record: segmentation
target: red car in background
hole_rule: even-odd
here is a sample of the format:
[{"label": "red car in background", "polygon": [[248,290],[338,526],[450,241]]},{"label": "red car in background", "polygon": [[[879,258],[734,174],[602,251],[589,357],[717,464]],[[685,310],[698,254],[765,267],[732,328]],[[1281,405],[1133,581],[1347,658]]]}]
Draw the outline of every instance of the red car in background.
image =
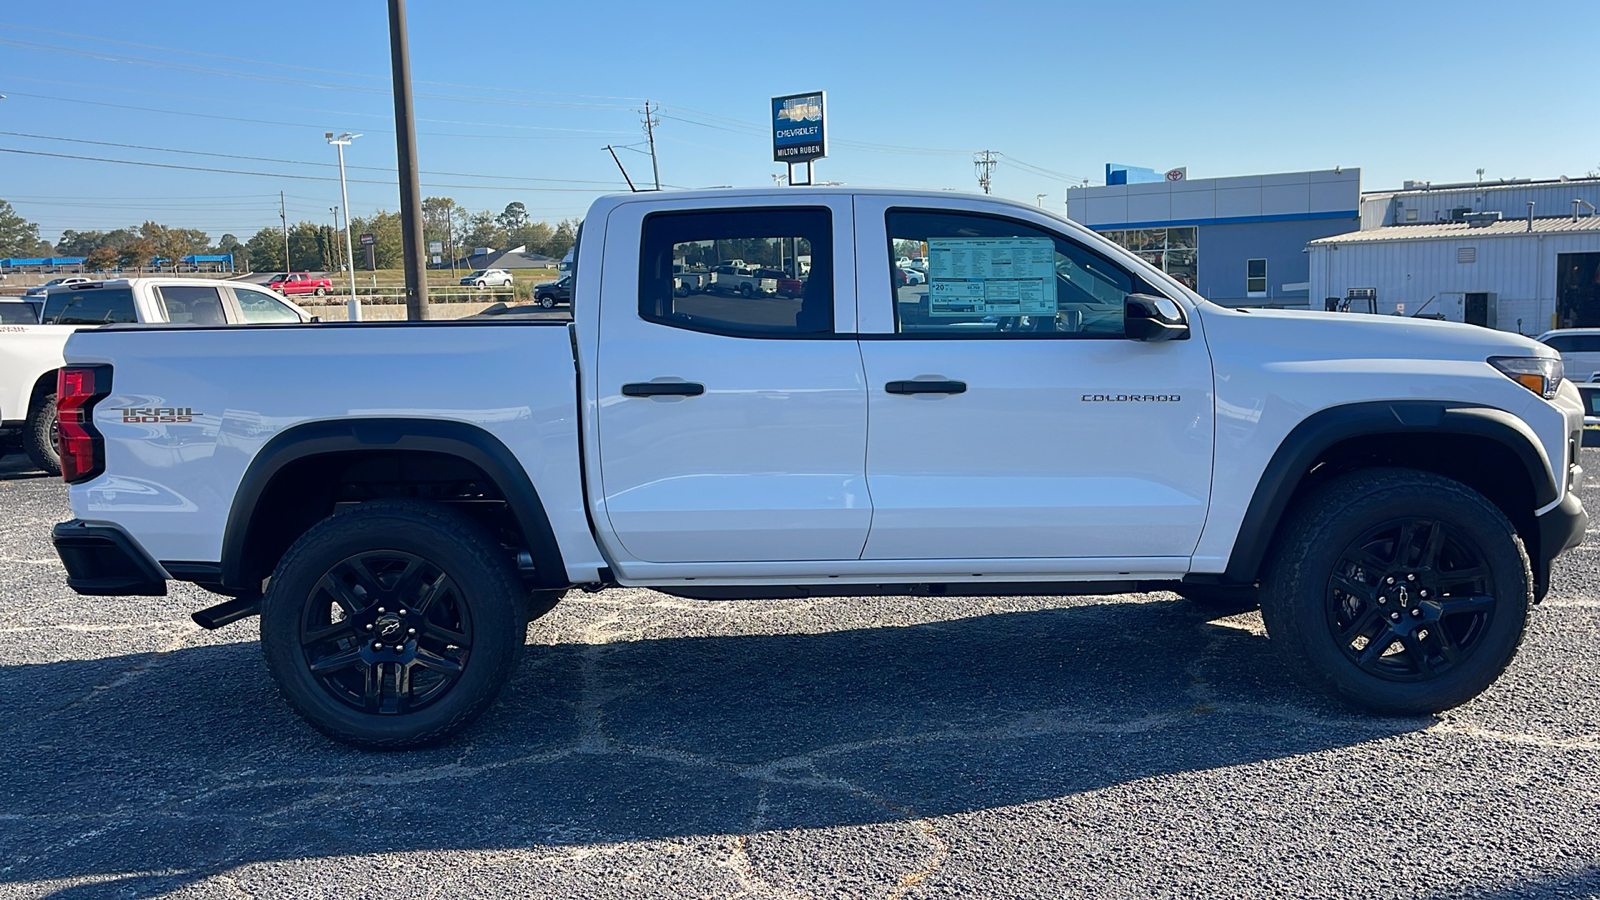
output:
[{"label": "red car in background", "polygon": [[314,277],[307,272],[275,274],[266,285],[270,289],[284,295],[307,295],[324,296],[332,290],[333,284],[329,278]]}]

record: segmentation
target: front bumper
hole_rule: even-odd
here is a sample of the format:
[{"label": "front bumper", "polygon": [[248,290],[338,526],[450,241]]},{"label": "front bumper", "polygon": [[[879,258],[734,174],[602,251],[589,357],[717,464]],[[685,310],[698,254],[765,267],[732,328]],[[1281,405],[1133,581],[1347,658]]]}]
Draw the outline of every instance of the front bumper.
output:
[{"label": "front bumper", "polygon": [[166,573],[123,531],[114,525],[92,524],[72,520],[56,525],[51,534],[54,546],[68,573],[67,585],[80,595],[166,596]]},{"label": "front bumper", "polygon": [[1537,518],[1539,543],[1535,572],[1537,587],[1536,597],[1542,600],[1549,590],[1551,565],[1556,556],[1581,544],[1586,534],[1589,518],[1575,489],[1570,489],[1559,505]]}]

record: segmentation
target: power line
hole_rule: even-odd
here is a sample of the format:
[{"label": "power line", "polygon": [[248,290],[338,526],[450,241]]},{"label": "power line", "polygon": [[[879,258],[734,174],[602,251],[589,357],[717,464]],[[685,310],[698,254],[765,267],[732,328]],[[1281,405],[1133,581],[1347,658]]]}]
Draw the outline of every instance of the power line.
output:
[{"label": "power line", "polygon": [[[337,181],[337,177],[237,170],[141,161],[125,160],[26,150],[0,147],[0,152],[31,156],[90,161],[145,167],[224,174],[324,182]],[[471,190],[550,192],[567,192],[592,194],[602,192],[593,188],[528,187],[504,188],[481,185],[468,185],[425,182],[426,187]],[[350,183],[396,186],[396,181],[349,179]]]},{"label": "power line", "polygon": [[[118,109],[260,125],[320,129],[325,126],[311,123],[243,117],[146,107],[12,91],[8,91],[8,96],[79,104]],[[514,135],[481,135],[452,132],[440,133],[418,132],[421,134],[436,137],[481,139],[545,140],[593,140],[589,135],[626,134],[630,132],[595,131],[582,136]],[[439,124],[459,124],[480,127],[536,128],[540,126],[498,125],[494,123],[460,122],[452,120],[418,119]],[[318,111],[327,115],[340,116],[382,118],[373,114]],[[369,128],[368,132],[392,134],[392,130]]]},{"label": "power line", "polygon": [[[290,64],[277,61],[261,60],[200,52],[186,49],[160,46],[6,23],[0,23],[0,28],[12,29],[159,51],[232,62],[364,79],[387,80],[388,76],[369,73],[359,73]],[[418,79],[415,83],[513,94],[578,97],[588,99],[605,99],[635,102],[644,98],[623,96],[599,95],[506,88],[495,88]]]},{"label": "power line", "polygon": [[[346,85],[173,62],[6,38],[0,38],[0,45],[26,50],[34,50],[102,61],[123,63],[213,77],[224,77],[283,85],[386,96],[392,94],[389,88]],[[627,110],[626,105],[486,98],[447,94],[422,94],[418,97],[461,103],[548,108],[608,110]]]},{"label": "power line", "polygon": [[[0,131],[0,135],[110,147],[221,158],[327,168],[335,165],[330,163],[264,157],[122,143],[4,131]],[[463,177],[515,181],[524,181],[589,185],[610,188],[620,187],[616,182],[572,179],[553,179],[519,176],[501,176],[451,172],[425,171],[424,174],[452,177]],[[386,167],[349,165],[351,169],[386,172],[392,170]]]}]

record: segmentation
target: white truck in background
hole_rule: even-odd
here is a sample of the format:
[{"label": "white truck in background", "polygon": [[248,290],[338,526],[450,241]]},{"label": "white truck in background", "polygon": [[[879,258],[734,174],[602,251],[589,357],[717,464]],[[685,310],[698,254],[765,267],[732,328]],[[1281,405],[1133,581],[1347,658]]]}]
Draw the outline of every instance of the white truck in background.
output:
[{"label": "white truck in background", "polygon": [[193,325],[299,323],[311,321],[310,315],[292,303],[252,285],[204,279],[162,278],[132,278],[103,281],[73,280],[70,284],[51,286],[44,294],[29,299],[43,304],[40,322],[0,324],[0,453],[16,442],[34,465],[52,474],[60,474],[57,440],[57,373],[64,363],[63,350],[71,333],[107,324],[160,324]]},{"label": "white truck in background", "polygon": [[[1387,715],[1432,713],[1476,697],[1512,660],[1534,603],[1550,589],[1551,560],[1585,536],[1578,448],[1584,412],[1554,350],[1518,335],[1446,322],[1217,307],[1105,238],[1042,209],[982,195],[811,187],[604,196],[590,209],[574,267],[574,321],[479,320],[264,328],[108,327],[74,333],[67,343],[60,440],[74,518],[53,532],[71,586],[81,594],[162,595],[169,580],[189,581],[229,598],[194,615],[209,628],[259,613],[265,660],[287,703],[324,734],[363,748],[405,748],[439,742],[465,727],[492,702],[526,641],[525,625],[572,587],[640,586],[700,599],[898,594],[1041,595],[1173,590],[1200,603],[1237,610],[1257,604],[1287,672],[1339,700]],[[802,243],[812,256],[806,289],[790,300],[676,292],[673,260],[735,254],[760,267]],[[894,279],[892,246],[928,246],[928,285]]]}]

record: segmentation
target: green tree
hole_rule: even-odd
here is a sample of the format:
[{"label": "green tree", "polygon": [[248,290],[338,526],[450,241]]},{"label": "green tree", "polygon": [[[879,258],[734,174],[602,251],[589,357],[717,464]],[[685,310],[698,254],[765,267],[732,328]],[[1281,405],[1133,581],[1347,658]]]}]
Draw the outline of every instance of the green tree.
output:
[{"label": "green tree", "polygon": [[16,213],[7,201],[0,200],[0,257],[33,257],[40,241],[38,226]]},{"label": "green tree", "polygon": [[156,248],[154,242],[147,238],[140,237],[131,239],[116,249],[118,256],[118,263],[125,268],[142,269],[149,266],[152,258],[156,255]]},{"label": "green tree", "polygon": [[524,203],[514,201],[508,204],[502,213],[497,217],[497,221],[503,230],[509,234],[527,226],[529,219]]},{"label": "green tree", "polygon": [[[372,233],[375,239],[374,251],[375,263],[378,268],[400,268],[403,264],[403,241],[399,214],[380,210],[368,217],[357,217],[352,219],[352,231],[357,234]],[[355,249],[358,268],[365,268],[365,255],[359,244]],[[429,238],[429,240],[444,240],[440,238]]]},{"label": "green tree", "polygon": [[507,231],[501,224],[497,216],[486,210],[470,215],[461,240],[462,247],[468,252],[481,248],[507,249]]},{"label": "green tree", "polygon": [[282,231],[274,227],[265,227],[252,236],[244,245],[248,260],[249,270],[257,272],[285,271]]},{"label": "green tree", "polygon": [[560,259],[573,247],[577,240],[578,229],[581,225],[581,219],[574,218],[560,222],[557,226],[549,244],[544,251],[545,255]]},{"label": "green tree", "polygon": [[66,255],[84,255],[86,259],[86,268],[91,271],[98,272],[106,271],[116,266],[119,261],[119,251],[109,246],[96,246],[81,254],[62,254]]},{"label": "green tree", "polygon": [[77,231],[68,229],[63,231],[60,239],[55,246],[56,253],[63,256],[87,256],[96,249],[107,246],[106,240],[107,236],[105,232],[97,231]]}]

